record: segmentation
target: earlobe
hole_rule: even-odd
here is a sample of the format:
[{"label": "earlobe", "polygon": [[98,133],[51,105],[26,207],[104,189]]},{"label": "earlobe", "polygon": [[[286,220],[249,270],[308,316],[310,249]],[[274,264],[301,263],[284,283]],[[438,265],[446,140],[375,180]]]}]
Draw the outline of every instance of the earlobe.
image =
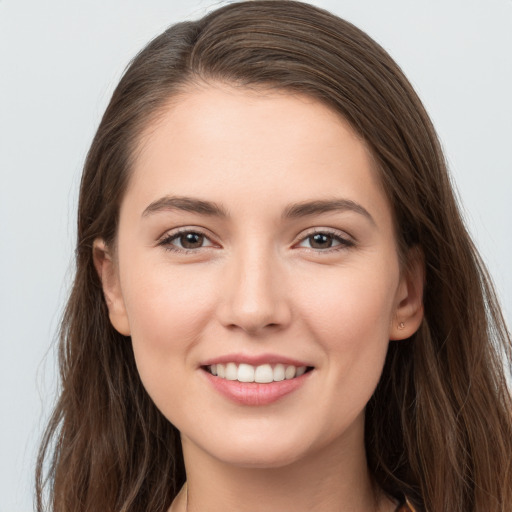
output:
[{"label": "earlobe", "polygon": [[109,312],[109,316],[112,326],[121,334],[127,336],[131,334],[125,305],[120,284],[119,277],[113,257],[109,248],[103,239],[95,239],[93,246],[93,261],[101,283],[105,299]]},{"label": "earlobe", "polygon": [[390,333],[389,338],[392,340],[400,340],[408,338],[414,334],[420,326],[423,319],[424,312],[423,303],[423,294],[425,278],[425,268],[423,255],[421,251],[417,246],[409,250],[407,257],[407,263],[403,271],[396,297],[395,313],[390,328]]}]

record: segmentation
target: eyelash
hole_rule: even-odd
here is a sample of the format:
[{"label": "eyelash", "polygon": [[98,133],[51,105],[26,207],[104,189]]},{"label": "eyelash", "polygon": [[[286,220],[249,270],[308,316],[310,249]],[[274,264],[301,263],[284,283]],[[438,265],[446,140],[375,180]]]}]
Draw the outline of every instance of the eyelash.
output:
[{"label": "eyelash", "polygon": [[321,229],[316,229],[308,233],[299,240],[295,245],[302,243],[307,240],[314,236],[319,234],[328,236],[334,241],[338,242],[338,245],[324,249],[319,249],[311,247],[304,247],[304,249],[320,254],[330,254],[338,251],[345,250],[356,245],[354,241],[347,237],[343,236],[337,231],[325,228]]},{"label": "eyelash", "polygon": [[[206,247],[213,247],[214,245],[211,241],[209,236],[199,230],[189,229],[183,229],[167,234],[159,241],[157,245],[164,247],[165,250],[182,254],[198,253],[197,252],[198,249],[202,249]],[[190,234],[197,235],[205,238],[203,239],[210,241],[210,245],[200,247],[195,249],[179,248],[172,244],[173,241],[179,239],[181,236]]]},{"label": "eyelash", "polygon": [[[200,230],[188,229],[182,229],[165,235],[156,245],[164,247],[165,250],[184,254],[197,253],[198,249],[214,247],[215,243],[211,242],[210,237]],[[319,234],[328,236],[334,241],[338,242],[338,245],[324,249],[320,249],[311,247],[302,247],[305,249],[313,252],[317,254],[328,254],[347,249],[356,245],[354,241],[348,238],[342,236],[336,231],[328,229],[317,229],[308,233],[293,244],[296,246],[304,242],[314,236]],[[172,242],[178,239],[182,236],[188,234],[200,236],[209,241],[209,245],[199,247],[194,249],[180,248],[175,246]]]}]

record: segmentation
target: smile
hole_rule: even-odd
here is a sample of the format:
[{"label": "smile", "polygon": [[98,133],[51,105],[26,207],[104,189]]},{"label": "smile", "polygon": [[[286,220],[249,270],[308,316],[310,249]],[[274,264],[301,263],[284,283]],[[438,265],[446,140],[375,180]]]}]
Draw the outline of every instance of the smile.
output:
[{"label": "smile", "polygon": [[214,364],[204,367],[209,373],[220,378],[232,381],[238,381],[244,383],[270,383],[293,379],[302,376],[310,367],[279,364],[272,365],[270,364],[264,364],[256,366],[244,363],[229,362],[225,364]]},{"label": "smile", "polygon": [[201,367],[204,375],[212,388],[231,401],[244,406],[261,406],[273,403],[298,390],[308,382],[313,373],[314,367],[309,366],[278,363],[266,363],[255,365],[246,363],[222,362],[223,363],[208,364]]}]

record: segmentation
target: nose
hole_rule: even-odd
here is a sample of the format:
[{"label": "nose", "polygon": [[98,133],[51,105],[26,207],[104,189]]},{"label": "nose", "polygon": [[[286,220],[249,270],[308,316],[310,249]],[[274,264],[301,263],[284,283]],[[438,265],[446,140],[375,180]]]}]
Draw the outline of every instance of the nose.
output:
[{"label": "nose", "polygon": [[221,297],[218,308],[218,318],[225,327],[232,329],[238,329],[252,335],[261,335],[266,332],[284,329],[291,321],[291,309],[288,297],[289,293],[284,282],[283,275],[276,257],[271,256],[270,251],[254,250],[245,250],[233,257],[227,266],[220,293]]}]

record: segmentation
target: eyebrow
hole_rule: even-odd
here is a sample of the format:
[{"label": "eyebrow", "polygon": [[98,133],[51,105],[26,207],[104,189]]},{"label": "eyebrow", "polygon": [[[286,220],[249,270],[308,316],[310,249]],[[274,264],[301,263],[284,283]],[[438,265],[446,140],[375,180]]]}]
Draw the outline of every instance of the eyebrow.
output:
[{"label": "eyebrow", "polygon": [[[376,225],[375,221],[369,212],[360,204],[351,200],[345,199],[330,199],[328,200],[318,200],[301,202],[292,204],[286,207],[282,215],[283,219],[293,219],[327,213],[342,211],[351,211],[364,216],[374,225]],[[179,210],[209,216],[225,218],[229,216],[227,210],[222,206],[214,202],[183,196],[165,196],[152,202],[143,212],[141,217],[146,217],[152,214],[165,211]]]},{"label": "eyebrow", "polygon": [[226,217],[228,216],[227,211],[221,206],[213,202],[182,196],[165,196],[151,203],[142,213],[142,218],[158,212],[165,211],[180,210],[209,216]]},{"label": "eyebrow", "polygon": [[374,225],[376,225],[375,221],[369,212],[360,204],[351,200],[345,199],[331,199],[329,200],[320,200],[310,201],[293,204],[287,207],[283,213],[283,218],[297,218],[310,216],[324,213],[328,213],[340,211],[351,211],[364,216]]}]

